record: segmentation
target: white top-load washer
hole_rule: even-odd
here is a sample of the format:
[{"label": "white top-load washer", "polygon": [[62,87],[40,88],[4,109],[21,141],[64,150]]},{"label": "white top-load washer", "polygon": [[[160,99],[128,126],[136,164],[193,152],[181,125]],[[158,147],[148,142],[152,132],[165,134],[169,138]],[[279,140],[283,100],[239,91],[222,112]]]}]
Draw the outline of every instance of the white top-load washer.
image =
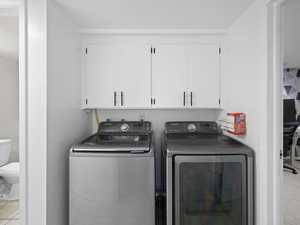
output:
[{"label": "white top-load washer", "polygon": [[121,121],[115,122],[107,121],[99,124],[98,132],[77,145],[71,148],[69,162],[70,176],[69,180],[70,190],[69,194],[70,212],[70,225],[93,225],[97,224],[106,225],[153,225],[155,222],[155,173],[151,123],[144,121]]}]

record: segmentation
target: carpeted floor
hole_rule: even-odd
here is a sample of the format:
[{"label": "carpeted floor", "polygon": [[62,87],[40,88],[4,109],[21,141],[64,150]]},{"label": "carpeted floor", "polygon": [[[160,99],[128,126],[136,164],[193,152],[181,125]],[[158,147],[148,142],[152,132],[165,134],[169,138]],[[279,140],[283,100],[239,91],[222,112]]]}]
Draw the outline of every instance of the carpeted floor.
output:
[{"label": "carpeted floor", "polygon": [[283,192],[284,208],[283,206],[284,214],[284,225],[300,225],[300,165],[300,161],[296,161],[296,167],[299,168],[298,170],[299,174],[295,175],[294,174],[290,172],[284,171],[283,180],[283,188],[284,188]]}]

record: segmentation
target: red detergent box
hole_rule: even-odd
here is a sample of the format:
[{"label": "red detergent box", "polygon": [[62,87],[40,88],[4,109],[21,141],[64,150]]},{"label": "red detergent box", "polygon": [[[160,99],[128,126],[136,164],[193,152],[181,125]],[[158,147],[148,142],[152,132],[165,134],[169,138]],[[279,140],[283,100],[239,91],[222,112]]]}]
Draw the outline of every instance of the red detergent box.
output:
[{"label": "red detergent box", "polygon": [[232,134],[239,135],[247,134],[246,133],[246,117],[245,113],[227,113],[226,130],[228,132]]}]

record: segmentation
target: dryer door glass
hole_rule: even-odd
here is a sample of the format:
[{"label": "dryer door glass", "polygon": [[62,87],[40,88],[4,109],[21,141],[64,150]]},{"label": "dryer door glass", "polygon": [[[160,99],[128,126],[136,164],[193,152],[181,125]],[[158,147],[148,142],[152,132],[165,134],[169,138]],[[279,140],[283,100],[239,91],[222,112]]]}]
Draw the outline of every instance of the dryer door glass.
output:
[{"label": "dryer door glass", "polygon": [[246,208],[247,204],[246,199],[246,162],[245,157],[241,156],[179,156],[175,158],[175,225],[246,225],[246,217],[247,219]]}]

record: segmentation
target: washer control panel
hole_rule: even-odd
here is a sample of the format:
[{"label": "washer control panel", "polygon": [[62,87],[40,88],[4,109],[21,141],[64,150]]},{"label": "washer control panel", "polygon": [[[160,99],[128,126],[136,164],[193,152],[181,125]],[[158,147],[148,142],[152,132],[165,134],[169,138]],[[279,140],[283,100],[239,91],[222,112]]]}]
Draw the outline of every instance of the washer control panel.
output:
[{"label": "washer control panel", "polygon": [[98,129],[98,133],[123,133],[127,132],[128,133],[132,132],[137,133],[150,133],[152,132],[151,123],[147,121],[124,121],[126,120],[118,121],[113,121],[107,120],[109,121],[101,122],[99,125]]},{"label": "washer control panel", "polygon": [[121,125],[120,130],[123,132],[127,132],[130,128],[130,126],[126,123],[125,123]]},{"label": "washer control panel", "polygon": [[192,123],[191,123],[187,125],[187,130],[190,132],[196,132],[197,130],[196,124]]}]

